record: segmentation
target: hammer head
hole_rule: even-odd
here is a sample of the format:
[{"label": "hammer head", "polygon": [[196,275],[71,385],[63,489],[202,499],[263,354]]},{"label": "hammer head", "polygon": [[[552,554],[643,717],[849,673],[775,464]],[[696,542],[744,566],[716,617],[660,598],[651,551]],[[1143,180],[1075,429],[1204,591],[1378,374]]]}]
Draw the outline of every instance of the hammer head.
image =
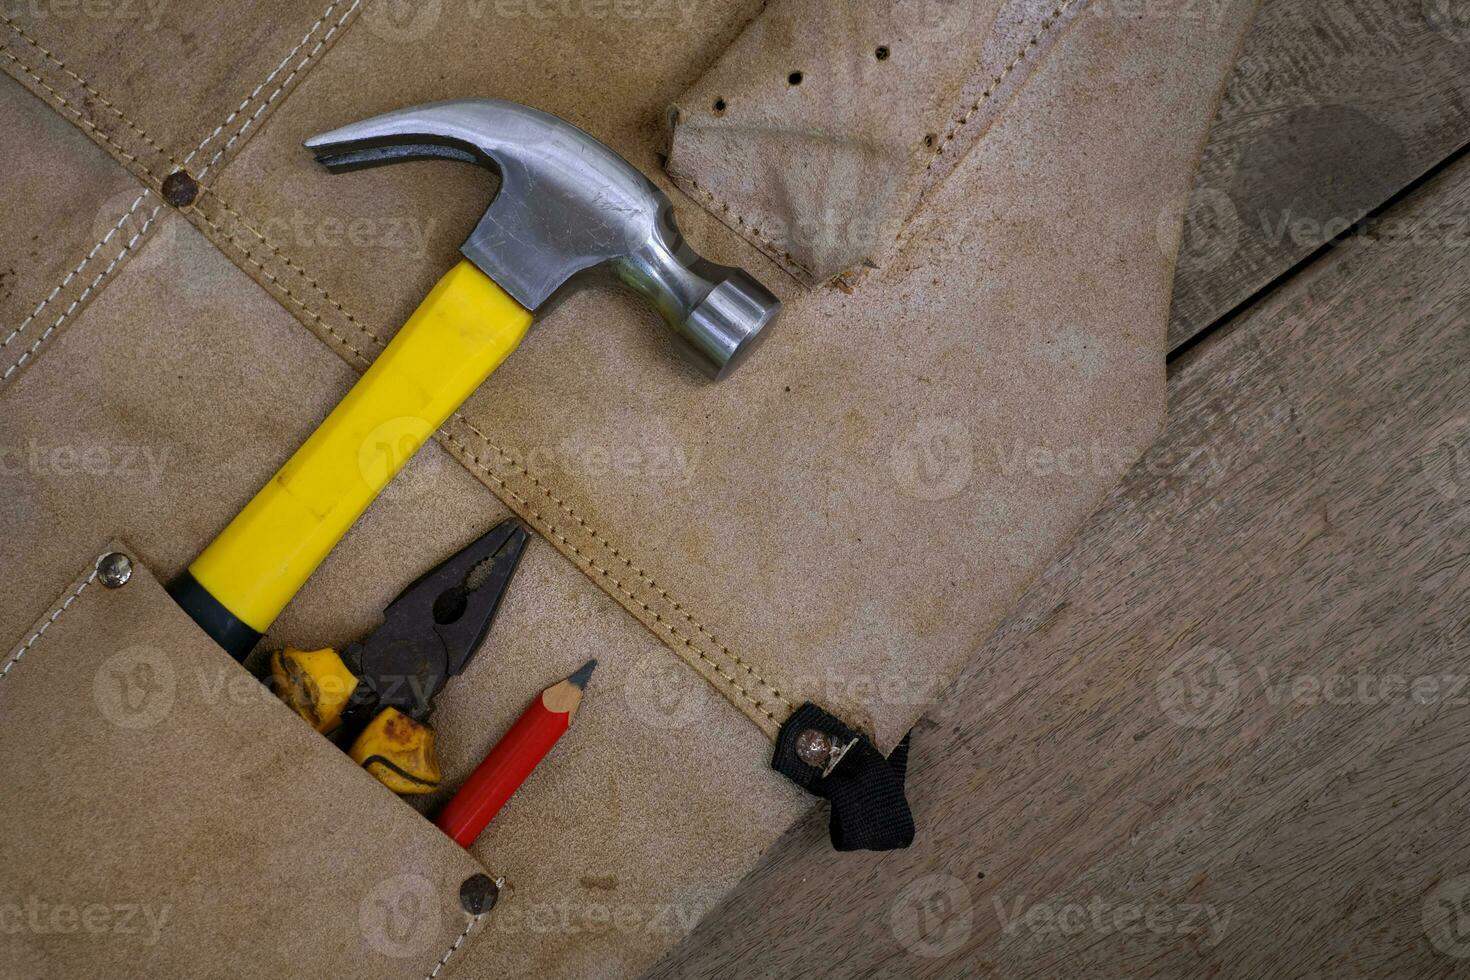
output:
[{"label": "hammer head", "polygon": [[518,104],[488,99],[464,99],[421,105],[380,115],[310,138],[305,144],[329,170],[347,170],[405,159],[441,157],[486,165],[500,172],[500,190],[460,251],[528,310],[538,311],[567,283],[585,272],[604,268],[647,300],[677,337],[693,362],[711,378],[723,377],[753,348],[780,308],[779,299],[746,272],[706,261],[689,247],[676,227],[670,201],[641,173],[595,138],[555,116]]}]

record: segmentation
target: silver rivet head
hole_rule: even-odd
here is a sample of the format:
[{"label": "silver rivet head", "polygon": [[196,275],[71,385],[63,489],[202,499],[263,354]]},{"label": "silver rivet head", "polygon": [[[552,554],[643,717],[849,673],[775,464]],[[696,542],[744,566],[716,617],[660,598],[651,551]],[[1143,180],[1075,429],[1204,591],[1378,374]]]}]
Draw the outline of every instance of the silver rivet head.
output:
[{"label": "silver rivet head", "polygon": [[124,585],[129,581],[132,571],[132,564],[130,559],[127,555],[120,552],[113,552],[99,558],[96,567],[98,578],[105,587],[112,589],[118,588]]},{"label": "silver rivet head", "polygon": [[799,733],[795,742],[795,753],[806,764],[815,767],[825,767],[831,755],[833,744],[830,735],[815,729],[806,729]]}]

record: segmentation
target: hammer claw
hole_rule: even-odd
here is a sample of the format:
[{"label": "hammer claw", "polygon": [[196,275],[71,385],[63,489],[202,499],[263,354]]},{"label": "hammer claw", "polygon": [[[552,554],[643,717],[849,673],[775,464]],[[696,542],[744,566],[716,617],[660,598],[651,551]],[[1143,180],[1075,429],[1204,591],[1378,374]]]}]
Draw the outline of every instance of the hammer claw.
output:
[{"label": "hammer claw", "polygon": [[453,145],[428,142],[401,145],[337,144],[338,149],[324,147],[316,151],[316,161],[334,173],[347,172],[404,160],[435,158],[444,158],[473,164],[481,162],[473,153]]},{"label": "hammer claw", "polygon": [[674,221],[672,205],[662,191],[611,149],[566,121],[529,107],[489,98],[439,102],[388,112],[314,136],[305,143],[330,170],[349,170],[407,159],[440,157],[486,165],[501,172],[501,186],[484,217],[461,247],[462,254],[530,311],[541,310],[566,284],[587,270],[604,269],[644,298],[660,314],[693,362],[710,377],[721,378],[748,352],[779,310],[779,300],[746,272],[703,260],[684,240]]}]

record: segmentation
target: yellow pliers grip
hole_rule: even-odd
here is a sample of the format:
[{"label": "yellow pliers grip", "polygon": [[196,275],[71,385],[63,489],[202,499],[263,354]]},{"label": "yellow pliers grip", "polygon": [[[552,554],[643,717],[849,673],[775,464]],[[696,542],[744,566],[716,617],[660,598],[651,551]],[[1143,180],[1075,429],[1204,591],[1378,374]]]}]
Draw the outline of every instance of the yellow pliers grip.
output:
[{"label": "yellow pliers grip", "polygon": [[[379,711],[357,735],[347,754],[393,792],[408,795],[428,793],[438,788],[441,778],[433,729],[390,706]],[[341,725],[343,713],[360,681],[332,647],[307,652],[289,646],[272,654],[270,661],[273,688],[280,698],[317,731],[329,735]]]},{"label": "yellow pliers grip", "polygon": [[329,735],[340,726],[343,714],[360,682],[335,650],[329,647],[311,651],[305,651],[289,646],[273,653],[270,659],[271,687],[283,701],[320,733]]},{"label": "yellow pliers grip", "polygon": [[319,427],[169,589],[178,602],[226,650],[241,660],[334,546],[419,447],[523,340],[533,315],[467,260],[462,260],[443,277],[360,379]]},{"label": "yellow pliers grip", "polygon": [[438,788],[442,778],[435,748],[434,732],[429,726],[410,717],[391,706],[379,712],[360,733],[349,750],[349,756],[391,790],[404,796],[428,793]]}]

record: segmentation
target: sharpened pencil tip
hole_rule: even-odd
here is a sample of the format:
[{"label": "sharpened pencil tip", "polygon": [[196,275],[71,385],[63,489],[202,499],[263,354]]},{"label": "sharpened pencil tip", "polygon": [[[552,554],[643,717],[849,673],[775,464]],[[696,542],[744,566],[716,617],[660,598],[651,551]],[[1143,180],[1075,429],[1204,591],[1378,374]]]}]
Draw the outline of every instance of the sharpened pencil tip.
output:
[{"label": "sharpened pencil tip", "polygon": [[565,680],[580,689],[585,690],[586,684],[598,662],[594,657]]}]

